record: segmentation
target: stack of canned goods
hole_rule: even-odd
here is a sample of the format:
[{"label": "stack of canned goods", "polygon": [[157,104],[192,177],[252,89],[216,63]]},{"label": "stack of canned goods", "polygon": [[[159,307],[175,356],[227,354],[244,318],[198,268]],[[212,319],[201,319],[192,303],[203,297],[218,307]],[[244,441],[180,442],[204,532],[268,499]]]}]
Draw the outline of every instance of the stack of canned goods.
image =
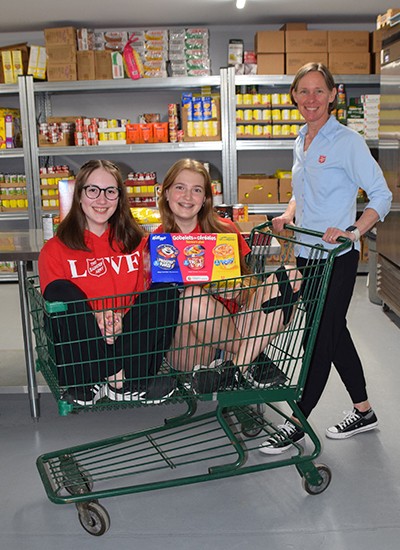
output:
[{"label": "stack of canned goods", "polygon": [[125,182],[125,184],[127,189],[129,201],[132,207],[155,207],[157,202],[156,195],[156,172],[130,172]]},{"label": "stack of canned goods", "polygon": [[26,176],[22,174],[0,174],[0,200],[1,210],[6,211],[13,209],[26,210],[28,207],[28,203],[26,189]]},{"label": "stack of canned goods", "polygon": [[43,209],[56,209],[59,207],[58,190],[58,184],[61,179],[73,179],[73,174],[71,173],[68,165],[55,165],[57,166],[40,167],[40,175],[41,201]]},{"label": "stack of canned goods", "polygon": [[179,104],[171,103],[173,104],[168,104],[168,118],[169,138],[170,143],[180,142],[184,141],[183,140],[183,132],[181,128],[180,119]]},{"label": "stack of canned goods", "polygon": [[63,140],[64,136],[69,136],[73,134],[74,130],[74,124],[67,122],[57,122],[47,123],[48,122],[39,124],[39,134],[44,137],[47,143],[53,145]]},{"label": "stack of canned goods", "polygon": [[216,211],[220,217],[230,219],[237,222],[243,222],[248,221],[248,204],[237,204],[229,205],[225,204],[221,204],[214,207]]}]

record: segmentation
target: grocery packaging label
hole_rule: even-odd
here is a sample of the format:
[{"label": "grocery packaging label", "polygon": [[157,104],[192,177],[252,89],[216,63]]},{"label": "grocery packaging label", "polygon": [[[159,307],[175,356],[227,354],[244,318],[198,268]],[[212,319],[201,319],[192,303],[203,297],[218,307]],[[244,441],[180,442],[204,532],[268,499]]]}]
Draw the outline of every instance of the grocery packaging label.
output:
[{"label": "grocery packaging label", "polygon": [[165,234],[151,234],[149,238],[150,272],[151,282],[174,283],[198,283],[205,284],[215,281],[220,281],[241,276],[240,267],[240,260],[237,235],[233,233],[215,234],[199,233],[195,234]]}]

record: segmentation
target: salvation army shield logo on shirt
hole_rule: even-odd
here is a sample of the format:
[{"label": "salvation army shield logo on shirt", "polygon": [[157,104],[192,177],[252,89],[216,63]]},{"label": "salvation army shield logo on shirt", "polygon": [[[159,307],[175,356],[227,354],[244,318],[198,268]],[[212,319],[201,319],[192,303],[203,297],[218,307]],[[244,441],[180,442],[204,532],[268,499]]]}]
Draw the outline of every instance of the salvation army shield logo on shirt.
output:
[{"label": "salvation army shield logo on shirt", "polygon": [[93,258],[95,259],[87,259],[87,263],[88,273],[92,276],[99,277],[105,274],[107,270],[106,267],[105,263],[103,258],[99,259]]},{"label": "salvation army shield logo on shirt", "polygon": [[320,155],[318,161],[321,164],[325,163],[326,159],[326,156],[324,155]]}]

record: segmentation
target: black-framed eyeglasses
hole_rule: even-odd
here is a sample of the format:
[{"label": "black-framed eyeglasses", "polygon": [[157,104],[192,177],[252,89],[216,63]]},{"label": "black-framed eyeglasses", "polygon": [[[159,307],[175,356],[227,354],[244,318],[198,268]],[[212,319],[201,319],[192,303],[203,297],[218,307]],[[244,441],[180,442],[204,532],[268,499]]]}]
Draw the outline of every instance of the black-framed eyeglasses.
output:
[{"label": "black-framed eyeglasses", "polygon": [[86,185],[81,189],[83,189],[87,198],[92,199],[97,199],[103,191],[107,200],[113,201],[118,199],[120,195],[120,189],[117,187],[113,187],[113,186],[105,188],[101,188],[96,185]]}]

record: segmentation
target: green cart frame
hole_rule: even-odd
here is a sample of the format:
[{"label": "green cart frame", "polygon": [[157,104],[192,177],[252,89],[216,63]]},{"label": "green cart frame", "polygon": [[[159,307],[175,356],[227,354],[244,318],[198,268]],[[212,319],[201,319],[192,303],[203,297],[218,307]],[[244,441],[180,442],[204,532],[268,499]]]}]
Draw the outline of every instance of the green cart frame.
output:
[{"label": "green cart frame", "polygon": [[[300,277],[295,265],[293,250],[300,235],[322,238],[321,233],[289,226],[280,234],[272,234],[270,221],[252,230],[249,240],[251,247],[248,263],[253,275],[223,281],[207,288],[207,295],[217,294],[228,299],[246,294],[247,298],[262,287],[263,291],[272,292],[277,283],[271,273],[284,263],[286,271],[301,288],[300,297],[291,303],[288,297],[284,305],[294,307],[290,322],[266,335],[268,342],[263,349],[268,360],[260,369],[279,369],[280,377],[260,386],[243,374],[249,364],[231,365],[233,375],[215,390],[200,390],[196,380],[196,367],[188,362],[185,372],[173,369],[174,353],[184,360],[211,348],[217,350],[216,357],[229,358],[229,345],[253,346],[261,333],[243,336],[237,341],[222,330],[227,313],[206,319],[196,319],[197,311],[193,305],[190,328],[180,316],[175,331],[197,327],[198,334],[206,334],[205,323],[212,323],[213,340],[190,346],[175,336],[173,345],[160,350],[164,358],[157,375],[146,375],[129,381],[144,389],[155,377],[174,384],[175,390],[163,403],[180,403],[183,413],[150,429],[121,435],[43,454],[37,460],[37,465],[48,499],[57,504],[75,503],[80,523],[89,534],[100,536],[109,529],[110,519],[106,510],[98,501],[103,498],[207,481],[280,467],[294,465],[301,476],[304,489],[311,495],[322,493],[331,481],[331,471],[325,464],[313,464],[321,451],[319,439],[296,404],[302,394],[323,308],[333,264],[336,256],[351,246],[351,241],[343,239],[332,251],[325,248],[322,240],[316,245],[305,245],[309,250],[309,269],[305,268]],[[41,295],[37,278],[28,279],[28,291],[36,345],[36,369],[42,373],[58,403],[60,414],[154,405],[154,401],[138,400],[112,401],[105,396],[94,404],[77,404],[73,396],[79,384],[60,385],[60,372],[73,372],[74,364],[62,362],[64,344],[57,337],[57,323],[69,316],[68,302],[46,302]],[[307,454],[300,444],[294,444],[291,452],[270,459],[258,452],[261,442],[277,432],[277,424],[290,418],[292,411],[299,420],[303,429],[310,439],[313,449]],[[261,319],[268,317],[274,327],[274,316],[282,315],[282,307],[254,303],[251,315],[261,315]],[[191,296],[180,295],[179,308],[190,308],[200,287],[194,286]],[[215,406],[208,412],[196,414],[198,401],[215,401]],[[289,413],[282,412],[282,403],[286,405]],[[200,293],[204,300],[204,287]],[[103,378],[98,384],[106,384]]]}]

